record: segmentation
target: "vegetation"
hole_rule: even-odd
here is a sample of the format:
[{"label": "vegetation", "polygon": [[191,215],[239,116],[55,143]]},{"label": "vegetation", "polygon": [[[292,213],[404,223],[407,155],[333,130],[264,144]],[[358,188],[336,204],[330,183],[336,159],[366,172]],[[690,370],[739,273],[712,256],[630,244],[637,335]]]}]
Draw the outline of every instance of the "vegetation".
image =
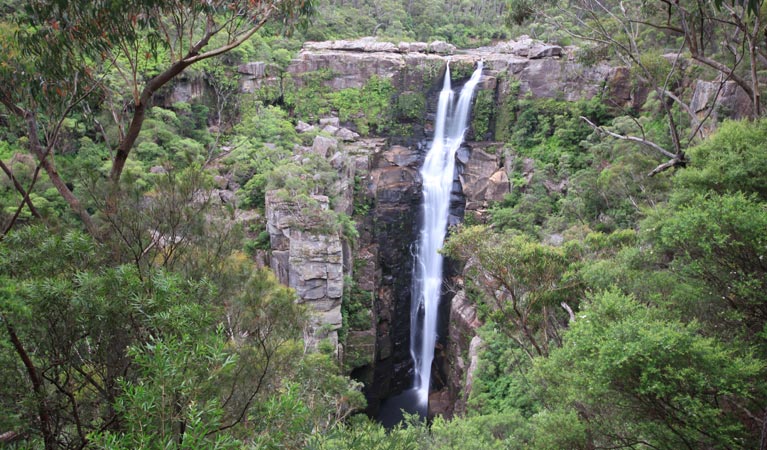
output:
[{"label": "vegetation", "polygon": [[[763,117],[764,15],[761,2],[706,1],[645,4],[609,1],[482,1],[165,1],[113,2],[5,0],[0,29],[0,444],[12,448],[205,448],[430,449],[767,448],[767,121]],[[389,79],[373,77],[361,88],[331,90],[332,72],[323,70],[292,79],[283,71],[303,40],[379,36],[391,40],[445,40],[460,46],[480,45],[521,32],[580,47],[576,57],[585,65],[604,58],[626,65],[633,102],[618,105],[601,96],[579,101],[531,98],[509,73],[507,96],[478,93],[471,124],[474,139],[500,141],[499,161],[507,168],[512,192],[452,230],[443,251],[462,266],[462,287],[479,312],[483,344],[465,412],[453,418],[421,422],[414,416],[390,431],[359,413],[366,405],[359,385],[347,373],[371,362],[372,353],[346,339],[370,337],[378,293],[362,285],[356,251],[374,209],[359,171],[352,173],[342,143],[326,155],[310,150],[315,138],[330,139],[327,131],[296,132],[299,119],[313,124],[330,114],[365,136],[388,137],[425,123],[427,94],[413,90],[398,93]],[[267,197],[285,206],[291,230],[340,236],[355,262],[345,275],[339,337],[347,352],[342,362],[329,341],[312,348],[303,341],[313,323],[308,309],[268,270],[257,266],[273,243],[264,218]],[[693,79],[714,80],[716,98],[730,85],[744,94],[741,111],[691,110]],[[249,61],[262,61],[279,82],[251,94],[241,93],[234,68]],[[206,80],[205,96],[178,99],[171,88],[191,78]],[[441,67],[431,65],[421,74],[436,79]],[[462,79],[472,67],[456,65],[453,75]]]},{"label": "vegetation", "polygon": [[[764,120],[749,123],[725,122],[710,143],[727,136],[727,143],[711,153],[708,141],[690,150],[690,165],[675,176],[669,200],[645,206],[630,227],[598,233],[589,228],[598,222],[573,223],[564,232],[564,245],[553,246],[535,241],[542,228],[510,226],[525,233],[473,226],[461,228],[450,239],[444,250],[467,262],[467,285],[486,321],[482,334],[486,344],[470,399],[471,411],[482,416],[515,414],[524,430],[523,448],[701,448],[757,448],[761,443],[760,432],[766,395],[758,380],[765,375],[764,286],[765,275],[763,229],[767,222],[767,206],[760,194],[759,176],[745,187],[745,178],[727,176],[763,162],[767,148],[750,140],[766,127]],[[542,433],[556,433],[557,441],[538,440]],[[716,161],[728,161],[728,168],[715,170]],[[754,151],[762,156],[751,160]],[[562,222],[549,216],[548,222]]]},{"label": "vegetation", "polygon": [[318,5],[318,16],[313,25],[305,34],[307,40],[328,40],[369,36],[379,36],[384,39],[395,41],[429,41],[440,40],[449,42],[461,47],[470,47],[489,43],[493,39],[501,39],[508,36],[508,31],[502,23],[507,2],[498,0],[468,1],[453,0],[443,1],[426,0],[417,2],[400,0],[375,1],[371,0],[354,1],[344,0],[329,0]]}]

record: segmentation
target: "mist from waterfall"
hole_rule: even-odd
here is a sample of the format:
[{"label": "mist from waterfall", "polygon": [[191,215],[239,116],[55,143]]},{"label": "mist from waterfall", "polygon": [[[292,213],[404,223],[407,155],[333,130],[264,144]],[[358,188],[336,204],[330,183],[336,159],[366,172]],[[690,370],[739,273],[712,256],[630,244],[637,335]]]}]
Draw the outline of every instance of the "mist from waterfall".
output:
[{"label": "mist from waterfall", "polygon": [[455,167],[455,154],[463,142],[470,113],[472,96],[481,76],[483,66],[481,61],[469,80],[464,86],[456,103],[451,86],[450,68],[448,64],[439,98],[433,140],[420,172],[423,182],[423,223],[419,236],[415,258],[411,304],[411,331],[410,350],[415,366],[414,387],[417,391],[419,403],[423,405],[428,403],[432,365],[437,337],[438,309],[441,293],[443,270],[443,257],[439,252],[443,245],[446,234],[451,193]]}]

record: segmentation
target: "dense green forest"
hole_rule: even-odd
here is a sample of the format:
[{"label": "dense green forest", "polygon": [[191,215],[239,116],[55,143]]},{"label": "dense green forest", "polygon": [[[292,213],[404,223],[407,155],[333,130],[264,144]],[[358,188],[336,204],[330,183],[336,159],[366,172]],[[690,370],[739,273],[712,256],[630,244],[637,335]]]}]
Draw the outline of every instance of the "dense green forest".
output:
[{"label": "dense green forest", "polygon": [[[767,449],[767,127],[761,95],[767,72],[767,10],[761,1],[687,0],[672,2],[466,0],[140,0],[132,2],[72,0],[3,0],[0,4],[0,408],[0,448],[133,449],[178,448],[445,449]],[[414,111],[424,110],[423,95],[398,96],[388,80],[374,77],[364,87],[333,91],[321,84],[334,74],[317,72],[303,90],[241,92],[236,66],[257,60],[283,72],[304,42],[374,36],[389,42],[447,41],[464,50],[524,35],[578,49],[575,56],[585,67],[603,61],[628,68],[627,87],[644,93],[647,101],[628,107],[597,98],[576,101],[531,98],[514,89],[504,98],[476,97],[473,132],[499,142],[518,161],[528,161],[536,176],[520,164],[510,167],[511,192],[482,215],[468,214],[452,231],[443,251],[463,267],[465,290],[480,312],[483,346],[465,414],[426,422],[412,417],[390,431],[363,414],[365,398],[328,341],[310,349],[304,339],[311,312],[256,259],[271,246],[263,207],[268,192],[278,192],[304,206],[301,212],[353,245],[370,204],[354,203],[353,214],[316,208],[316,194],[337,197],[337,167],[318,155],[295,159],[295,146],[309,146],[323,131],[296,132],[296,125],[334,114],[364,137],[407,134]],[[691,108],[695,80],[709,80],[719,96],[728,82],[742,94],[741,110]],[[203,100],[172,101],[175,82],[202,79],[210,92]],[[368,319],[371,306],[351,302],[347,291],[341,335]],[[214,193],[223,184],[236,187],[235,201]]]}]

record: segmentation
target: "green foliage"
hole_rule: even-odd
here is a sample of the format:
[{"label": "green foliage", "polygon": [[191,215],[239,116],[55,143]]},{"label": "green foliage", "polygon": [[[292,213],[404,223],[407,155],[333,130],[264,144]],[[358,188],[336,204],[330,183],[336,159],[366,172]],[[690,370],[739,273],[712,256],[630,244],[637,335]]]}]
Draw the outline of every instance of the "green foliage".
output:
[{"label": "green foliage", "polygon": [[670,448],[706,446],[725,447],[739,446],[745,436],[744,430],[734,414],[720,406],[721,399],[737,397],[750,398],[753,394],[750,381],[763,370],[764,364],[748,356],[739,355],[711,339],[699,336],[695,324],[683,324],[664,317],[661,311],[646,307],[632,298],[613,292],[595,295],[581,309],[574,324],[565,336],[563,347],[552,352],[549,358],[536,360],[536,375],[546,397],[592,418],[587,425],[575,422],[580,427],[587,426],[588,435],[595,445],[608,445],[635,440],[644,441],[653,446]]},{"label": "green foliage", "polygon": [[330,90],[324,83],[333,78],[334,74],[329,69],[321,69],[316,71],[307,73],[301,75],[301,81],[297,88],[297,83],[290,79],[285,80],[284,97],[284,103],[292,112],[294,116],[301,120],[312,122],[317,120],[321,117],[327,116],[331,109],[331,103]]},{"label": "green foliage", "polygon": [[495,115],[495,106],[496,102],[492,91],[488,90],[481,90],[477,92],[472,110],[472,114],[471,127],[474,133],[476,140],[488,140],[491,133]]},{"label": "green foliage", "polygon": [[243,105],[244,119],[235,127],[234,148],[224,161],[243,186],[239,193],[242,200],[242,207],[263,208],[267,187],[272,172],[279,166],[287,163],[295,145],[300,142],[297,134],[285,111],[276,106],[266,106],[256,100]]},{"label": "green foliage", "polygon": [[534,179],[532,185],[526,186],[523,192],[524,181],[520,178],[512,179],[512,183],[519,182],[512,186],[512,192],[504,197],[503,201],[497,203],[490,210],[492,223],[500,229],[510,229],[522,231],[533,236],[537,234],[548,218],[556,211],[556,197],[549,196],[547,191],[541,179]]},{"label": "green foliage", "polygon": [[761,332],[765,325],[765,293],[767,289],[767,272],[764,261],[767,256],[767,239],[764,232],[767,226],[767,205],[754,197],[738,193],[725,195],[711,194],[696,194],[674,211],[662,210],[648,219],[643,225],[657,251],[672,258],[671,267],[685,279],[697,281],[708,289],[708,294],[699,299],[710,304],[715,314],[710,320],[727,322],[744,323],[748,336]]},{"label": "green foliage", "polygon": [[196,448],[240,448],[241,444],[229,436],[216,433],[222,424],[224,412],[217,398],[209,398],[218,383],[236,368],[236,359],[224,348],[225,341],[186,335],[179,340],[152,340],[143,346],[129,349],[128,354],[140,369],[140,383],[124,383],[123,393],[114,406],[125,422],[125,429],[120,434],[107,433],[93,436],[98,446],[105,448],[125,449]]},{"label": "green foliage", "polygon": [[579,144],[594,132],[580,117],[583,116],[595,123],[600,124],[608,119],[608,111],[599,98],[596,97],[588,101],[568,102],[553,100],[517,100],[513,106],[517,119],[505,129],[501,128],[496,131],[500,139],[507,139],[522,154],[533,158],[545,164],[563,165],[563,158],[567,158],[567,169],[575,170],[589,166],[590,156]]},{"label": "green foliage", "polygon": [[469,406],[479,414],[517,413],[526,418],[530,417],[541,409],[540,401],[535,399],[528,372],[532,365],[530,360],[516,342],[499,329],[499,325],[489,320],[479,332],[483,340],[483,346],[469,400]]},{"label": "green foliage", "polygon": [[[654,165],[644,149],[617,143],[608,145],[586,141],[582,146],[603,161],[601,167],[576,170],[568,191],[556,204],[564,219],[563,245],[556,251],[566,259],[551,261],[538,243],[506,231],[469,227],[454,233],[444,249],[450,254],[471,262],[465,272],[467,289],[487,323],[482,332],[484,344],[469,403],[476,414],[501,412],[520,415],[518,444],[523,448],[586,448],[640,445],[661,448],[751,448],[759,439],[753,422],[727,406],[760,404],[766,394],[759,381],[765,372],[764,317],[764,251],[767,214],[758,181],[749,182],[761,176],[749,168],[762,166],[762,143],[758,138],[762,123],[725,124],[722,131],[728,139],[708,148],[709,140],[690,150],[691,164],[674,178],[645,179],[634,174]],[[515,286],[527,286],[517,294],[520,313],[537,294],[544,267],[562,276],[557,285],[540,288],[552,297],[570,282],[577,284],[561,297],[540,301],[553,307],[562,299],[575,311],[571,323],[558,331],[563,341],[538,355],[525,345],[530,336],[539,343],[535,319],[545,310],[534,307],[524,321],[516,320],[512,293]],[[525,230],[524,209],[515,209],[530,195],[529,205],[551,196],[514,172],[511,181],[519,189],[493,210],[495,222]],[[611,125],[624,133],[637,123],[621,117]],[[635,212],[620,216],[627,195]],[[649,133],[656,133],[649,118],[638,118]],[[578,306],[580,288],[592,293]],[[613,222],[592,217],[609,213]],[[676,190],[668,197],[672,180]],[[760,414],[760,407],[745,407]],[[541,212],[542,220],[554,220]]]},{"label": "green foliage", "polygon": [[547,355],[551,346],[560,344],[555,337],[561,322],[561,310],[556,305],[578,294],[579,284],[576,276],[570,269],[572,255],[568,253],[569,247],[555,247],[537,242],[525,236],[512,233],[499,234],[491,233],[483,225],[458,229],[444,245],[444,252],[451,257],[467,261],[470,257],[474,263],[468,268],[466,275],[482,292],[482,300],[487,316],[499,325],[499,329],[514,341],[529,357]]},{"label": "green foliage", "polygon": [[258,234],[256,238],[248,241],[246,241],[244,249],[249,255],[253,256],[256,250],[271,250],[270,236],[268,230],[263,230]]},{"label": "green foliage", "polygon": [[372,312],[374,296],[372,292],[363,290],[359,288],[352,278],[346,277],[344,280],[344,295],[342,305],[343,328],[346,330],[368,330],[372,325]]},{"label": "green foliage", "polygon": [[351,418],[348,424],[339,424],[324,434],[314,434],[305,447],[312,450],[364,450],[368,449],[377,450],[407,450],[424,447],[428,438],[428,430],[423,422],[419,422],[417,416],[407,416],[405,423],[387,431],[381,424],[373,422],[362,414]]},{"label": "green foliage", "polygon": [[462,2],[454,0],[439,2],[428,0],[415,3],[402,0],[388,0],[380,1],[364,0],[357,2],[323,3],[318,4],[318,13],[312,27],[305,34],[306,40],[323,40],[344,39],[375,35],[394,42],[418,40],[422,41],[445,40],[461,47],[474,47],[488,44],[497,39],[503,39],[509,36],[507,29],[503,25],[503,18],[506,7],[506,1],[493,1],[481,3]]},{"label": "green foliage", "polygon": [[360,134],[365,135],[372,133],[380,133],[386,129],[393,113],[391,104],[394,91],[391,81],[387,78],[381,78],[373,75],[361,89],[352,88],[346,89],[331,94],[330,101],[334,109],[338,111],[339,119],[344,122],[353,121]]},{"label": "green foliage", "polygon": [[286,111],[277,106],[267,105],[255,100],[244,102],[241,109],[242,119],[236,126],[234,130],[237,136],[249,138],[255,144],[265,144],[270,143],[275,145],[286,152],[292,151],[294,145],[300,142]]},{"label": "green foliage", "polygon": [[423,93],[410,91],[406,91],[399,94],[396,99],[396,116],[399,121],[419,121],[424,118],[426,110],[426,99]]},{"label": "green foliage", "polygon": [[752,123],[748,122],[725,121],[713,136],[687,152],[690,162],[689,167],[679,173],[677,177],[677,183],[680,188],[698,191],[710,190],[721,194],[739,192],[758,194],[761,201],[767,201],[767,159],[765,155],[767,138],[767,120],[763,119]]},{"label": "green foliage", "polygon": [[505,449],[519,444],[524,433],[523,422],[519,416],[512,414],[502,414],[497,413],[490,415],[483,415],[459,419],[447,420],[438,416],[431,425],[431,437],[427,449],[444,449],[457,450],[469,448],[486,449]]},{"label": "green foliage", "polygon": [[[519,82],[496,110],[491,91],[478,92],[471,125],[478,140],[494,134],[515,150],[504,163],[511,167],[512,193],[491,209],[492,227],[456,229],[444,251],[467,262],[466,288],[486,324],[481,333],[484,343],[466,418],[435,419],[429,427],[413,419],[389,432],[360,416],[348,417],[365,404],[357,384],[341,375],[328,341],[320,354],[305,354],[300,338],[308,313],[270,273],[255,270],[242,251],[242,230],[230,224],[232,209],[214,207],[208,196],[212,179],[199,168],[208,164],[240,182],[243,207],[263,207],[267,192],[288,205],[296,230],[339,235],[354,246],[359,234],[352,218],[329,209],[315,195],[338,196],[337,169],[317,155],[294,156],[294,147],[315,136],[296,134],[293,119],[313,120],[334,113],[364,134],[402,133],[425,118],[426,98],[417,88],[396,97],[390,80],[375,77],[358,89],[331,92],[329,70],[286,81],[282,106],[237,97],[229,107],[182,103],[150,109],[120,187],[121,204],[106,209],[103,179],[110,169],[110,147],[121,133],[105,105],[132,105],[129,56],[121,55],[101,71],[105,37],[128,30],[120,39],[139,54],[137,84],[160,72],[173,55],[157,33],[148,4],[94,6],[77,1],[42,11],[32,27],[0,24],[0,73],[12,104],[52,106],[36,112],[41,130],[48,130],[74,91],[84,92],[96,78],[105,84],[63,120],[54,162],[105,232],[102,243],[66,228],[71,215],[45,173],[29,196],[51,228],[23,227],[0,241],[0,430],[22,430],[30,439],[19,446],[42,446],[46,438],[40,411],[49,407],[56,440],[75,447],[85,444],[107,448],[521,448],[757,448],[765,398],[765,264],[765,122],[725,122],[717,134],[687,152],[688,168],[649,179],[643,176],[658,164],[657,155],[632,143],[599,139],[579,116],[622,134],[643,135],[671,149],[667,123],[657,117],[664,100],[653,94],[643,110],[614,118],[598,99],[575,103],[519,97]],[[372,34],[406,40],[443,38],[459,45],[485,43],[507,34],[498,25],[507,7],[521,20],[538,6],[528,2],[363,1],[322,3],[317,25],[304,36],[328,39]],[[301,42],[277,36],[275,25],[229,54],[196,67],[220,97],[237,90],[231,67],[243,61],[265,61],[284,69]],[[639,44],[665,48],[640,54],[632,73],[682,86],[682,76],[662,54],[683,44],[673,36],[637,29]],[[345,279],[342,334],[370,328],[374,296]],[[108,24],[128,11],[150,11],[137,24],[129,20],[84,44],[82,35],[59,18],[74,11],[74,23],[87,23],[106,9]],[[0,156],[5,161],[28,147],[29,137],[13,114],[4,116]],[[5,178],[0,188],[3,219],[13,213],[22,199]],[[13,338],[15,334],[43,377],[37,388]],[[367,216],[371,205],[355,179],[354,216]],[[262,230],[243,246],[247,253],[269,248],[269,234]],[[369,363],[373,353],[348,347],[346,367]],[[34,165],[18,160],[12,168],[25,187],[30,182]],[[579,54],[580,61],[615,54],[614,49],[596,45]],[[563,31],[532,23],[533,34],[564,41]],[[428,87],[445,65],[441,63],[417,68]],[[677,105],[671,109],[683,132],[690,124]],[[470,74],[468,66],[455,65],[454,78]],[[211,135],[207,126],[219,119],[221,134]],[[623,42],[626,36],[611,23],[607,29]],[[25,208],[20,224],[37,220]],[[11,3],[5,8],[28,22]],[[276,103],[279,92],[261,94]],[[168,173],[147,174],[156,165]],[[110,55],[122,47],[109,41]],[[33,1],[32,9],[54,3]]]}]

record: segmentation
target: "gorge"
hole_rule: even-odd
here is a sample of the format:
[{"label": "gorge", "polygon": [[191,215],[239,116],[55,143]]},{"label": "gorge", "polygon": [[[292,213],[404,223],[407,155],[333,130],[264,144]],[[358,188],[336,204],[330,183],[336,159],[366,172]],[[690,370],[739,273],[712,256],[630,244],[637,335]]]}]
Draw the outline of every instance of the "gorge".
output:
[{"label": "gorge", "polygon": [[457,449],[767,449],[767,112],[764,2],[709,0],[664,2],[574,1],[250,0],[95,2],[84,0],[6,0],[0,20],[0,371],[0,447],[35,449]]},{"label": "gorge", "polygon": [[[622,71],[605,66],[584,68],[560,47],[547,45],[529,39],[456,54],[448,45],[398,46],[370,39],[307,44],[282,77],[253,65],[241,66],[243,90],[263,90],[288,84],[302,93],[326,89],[328,93],[359,89],[378,79],[391,83],[396,101],[393,123],[403,131],[387,133],[387,137],[342,137],[339,130],[356,128],[352,120],[315,119],[301,129],[324,129],[336,134],[330,138],[318,136],[310,149],[298,150],[308,155],[315,152],[331,160],[341,175],[341,201],[334,202],[356,220],[360,234],[356,249],[332,236],[313,238],[306,231],[290,230],[291,203],[268,194],[266,206],[271,243],[271,265],[284,284],[296,288],[302,299],[326,317],[314,327],[338,343],[337,331],[347,333],[339,348],[352,376],[364,383],[369,415],[379,415],[379,406],[399,411],[398,395],[404,392],[413,410],[427,416],[428,380],[434,380],[432,410],[448,414],[468,396],[467,377],[479,349],[476,312],[461,289],[449,293],[440,306],[441,336],[436,340],[436,307],[441,293],[442,263],[435,260],[427,275],[420,264],[413,264],[413,253],[424,251],[436,255],[448,223],[456,224],[465,214],[484,215],[490,203],[501,200],[511,189],[509,175],[513,169],[532,175],[530,163],[515,157],[502,144],[482,141],[491,136],[503,109],[498,100],[513,95],[545,98],[564,95],[572,100],[605,94],[624,102],[632,100],[617,91]],[[343,302],[361,303],[370,311],[368,326],[358,321],[348,328],[342,325]],[[439,196],[444,199],[437,222],[426,226],[425,200]],[[428,163],[436,163],[432,177],[446,183],[439,194],[428,194]],[[465,85],[468,91],[455,107],[449,97],[450,87]],[[482,113],[469,120],[471,91],[475,90]],[[435,333],[423,341],[415,325],[428,321]],[[323,256],[321,241],[339,242],[335,256]],[[429,157],[429,138],[433,136],[431,149],[455,155],[446,159]],[[333,74],[317,84],[308,78],[325,70]],[[368,215],[356,215],[354,205],[369,205]],[[420,226],[443,231],[425,238]],[[430,318],[419,300],[428,296]],[[418,280],[431,283],[428,287],[418,287]],[[421,389],[413,392],[413,379]]]},{"label": "gorge", "polygon": [[[425,320],[424,309],[410,299],[421,297],[416,280],[439,277],[421,275],[421,266],[413,264],[412,244],[422,238],[419,219],[427,178],[421,169],[427,160],[428,138],[443,133],[450,124],[441,121],[440,102],[446,83],[459,86],[472,79],[480,112],[460,128],[468,139],[463,147],[456,147],[456,172],[447,191],[452,200],[449,223],[455,224],[465,212],[475,217],[486,217],[488,206],[512,191],[510,176],[514,171],[528,184],[538,175],[531,159],[517,157],[505,144],[485,141],[505,119],[505,103],[519,98],[581,100],[597,97],[607,104],[630,107],[644,103],[648,91],[629,88],[626,68],[599,64],[586,67],[571,54],[575,50],[541,43],[527,38],[459,53],[447,46],[410,44],[400,46],[367,38],[355,41],[309,42],[282,74],[255,64],[240,66],[242,90],[261,92],[289,89],[299,92],[296,100],[347,91],[361,92],[372,82],[390,82],[394,102],[390,129],[385,136],[355,137],[352,132],[357,126],[352,119],[308,117],[300,133],[327,132],[331,137],[317,136],[310,147],[298,147],[298,154],[316,154],[331,161],[341,177],[333,208],[348,213],[357,223],[360,236],[355,248],[335,236],[297,230],[289,224],[294,203],[268,194],[266,208],[271,244],[271,265],[283,283],[297,289],[302,301],[316,309],[323,318],[313,327],[320,331],[317,341],[328,336],[353,376],[364,383],[369,415],[377,415],[381,401],[404,392],[424,404],[425,392],[411,393],[412,382],[425,387],[422,376],[435,382],[431,410],[448,413],[461,408],[469,394],[469,368],[475,365],[480,342],[476,336],[477,312],[461,287],[451,280],[451,295],[442,305],[443,334],[437,343],[434,364],[423,366],[435,344],[422,344],[413,324]],[[367,318],[345,327],[342,315],[346,304],[361,305]],[[702,84],[699,105],[705,105],[708,88]],[[330,208],[327,198],[316,197],[323,209]],[[549,182],[552,190],[566,189],[553,180]],[[480,76],[474,68],[481,61],[485,64]],[[316,80],[323,71],[333,75]],[[339,342],[338,331],[347,334]]]},{"label": "gorge", "polygon": [[440,253],[446,235],[454,174],[456,152],[463,142],[469,117],[474,90],[480,79],[483,65],[480,61],[478,67],[464,86],[456,103],[451,85],[449,61],[445,71],[443,88],[440,93],[433,139],[421,171],[423,191],[422,226],[416,248],[413,279],[414,288],[411,309],[411,336],[410,349],[415,365],[415,380],[414,387],[418,392],[418,402],[423,405],[427,404],[431,379],[431,368],[434,357],[434,349],[437,339],[437,326],[440,300],[442,296],[443,270],[443,257]]}]

